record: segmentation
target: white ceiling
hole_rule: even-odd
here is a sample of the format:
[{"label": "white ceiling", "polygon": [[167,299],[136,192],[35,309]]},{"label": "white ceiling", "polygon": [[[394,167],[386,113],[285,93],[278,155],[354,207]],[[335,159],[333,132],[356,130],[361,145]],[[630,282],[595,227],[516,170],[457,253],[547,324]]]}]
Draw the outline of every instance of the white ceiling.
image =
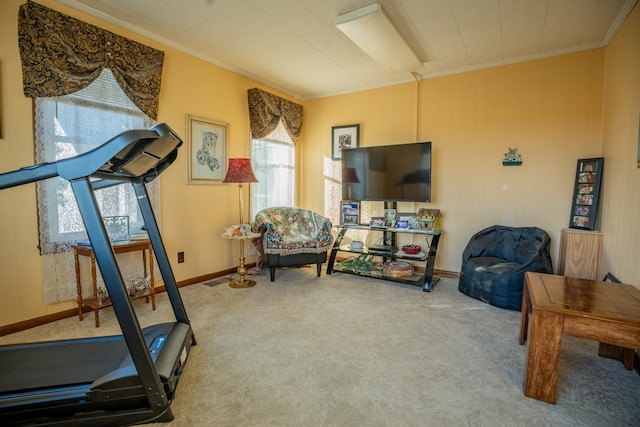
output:
[{"label": "white ceiling", "polygon": [[336,16],[375,2],[368,0],[56,0],[64,4],[153,39],[280,90],[302,100],[344,93],[504,64],[606,46],[638,0],[378,0],[383,9],[423,62],[424,68],[411,73],[388,75],[334,26]]}]

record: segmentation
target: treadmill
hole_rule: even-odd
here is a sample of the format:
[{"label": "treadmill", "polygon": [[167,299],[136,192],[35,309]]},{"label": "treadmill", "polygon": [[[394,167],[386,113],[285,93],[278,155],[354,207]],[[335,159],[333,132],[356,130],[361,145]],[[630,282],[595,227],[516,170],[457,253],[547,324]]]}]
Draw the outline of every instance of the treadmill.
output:
[{"label": "treadmill", "polygon": [[[182,140],[168,125],[161,123],[149,129],[125,131],[95,149],[72,158],[27,167],[0,175],[0,190],[58,176],[70,182],[93,250],[123,335],[19,344],[0,346],[0,425],[123,425],[171,421],[173,417],[170,407],[181,374],[191,348],[196,341],[169,262],[151,206],[145,184],[153,180],[175,161]],[[141,328],[129,297],[101,216],[94,190],[129,182],[133,186],[171,306],[175,316],[175,321]]]}]

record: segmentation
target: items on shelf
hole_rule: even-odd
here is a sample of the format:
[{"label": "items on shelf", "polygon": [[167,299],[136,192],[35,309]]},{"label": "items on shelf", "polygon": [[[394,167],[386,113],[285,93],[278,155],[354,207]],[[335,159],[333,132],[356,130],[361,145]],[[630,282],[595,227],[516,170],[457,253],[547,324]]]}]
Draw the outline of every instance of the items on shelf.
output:
[{"label": "items on shelf", "polygon": [[345,259],[339,263],[344,267],[343,271],[362,272],[366,272],[375,270],[375,265],[373,262],[373,256],[371,255],[362,254],[355,258]]},{"label": "items on shelf", "polygon": [[393,208],[385,208],[384,211],[384,221],[386,226],[392,227],[395,225],[396,217],[397,210]]},{"label": "items on shelf", "polygon": [[229,227],[225,227],[225,233],[222,235],[225,237],[232,237],[236,236],[240,237],[245,236],[250,236],[252,233],[251,226],[248,224],[241,224],[239,225],[233,225]]},{"label": "items on shelf", "polygon": [[350,243],[350,248],[353,250],[362,250],[364,245],[362,241],[353,241],[351,242]]},{"label": "items on shelf", "polygon": [[359,224],[360,220],[360,203],[356,201],[342,201],[341,208],[341,224],[346,225],[355,225]]},{"label": "items on shelf", "polygon": [[403,277],[412,276],[413,272],[413,266],[411,263],[402,261],[386,261],[383,266],[383,274],[392,277]]},{"label": "items on shelf", "polygon": [[103,219],[106,231],[111,242],[126,242],[130,241],[130,233],[129,216],[104,216]]},{"label": "items on shelf", "polygon": [[106,288],[106,287],[101,285],[97,287],[97,292],[98,304],[102,304],[106,303],[109,298],[108,292]]},{"label": "items on shelf", "polygon": [[380,216],[381,217],[375,216],[377,217],[371,217],[370,222],[370,226],[373,227],[385,227],[385,218]]},{"label": "items on shelf", "polygon": [[422,249],[421,246],[413,244],[408,244],[410,245],[406,245],[402,246],[402,251],[406,254],[411,255],[415,255],[421,252]]},{"label": "items on shelf", "polygon": [[433,209],[421,208],[418,212],[417,216],[417,220],[420,228],[428,230],[440,230],[440,221],[442,216],[439,209]]},{"label": "items on shelf", "polygon": [[395,228],[414,229],[419,229],[416,213],[409,212],[411,213],[398,213],[397,218],[395,222]]},{"label": "items on shelf", "polygon": [[[340,272],[405,283],[420,286],[426,291],[431,291],[433,284],[437,281],[437,277],[433,277],[435,258],[439,240],[442,233],[440,230],[408,229],[384,227],[385,228],[372,227],[365,225],[337,225],[338,231],[327,265],[327,275],[336,272]],[[382,244],[375,244],[356,249],[352,248],[350,244],[340,245],[346,233],[354,230],[368,230],[383,233]],[[425,246],[415,245],[420,248],[418,254],[408,254],[403,251],[398,251],[396,233],[417,235],[425,238]],[[411,271],[383,271],[383,266],[386,261],[398,262],[398,259],[410,260],[403,262],[411,266]],[[336,260],[338,252],[347,252],[360,254],[356,257],[340,261]],[[425,263],[416,269],[412,266],[414,262]],[[382,258],[382,263],[374,262],[375,257]],[[395,263],[390,265],[398,267]]]}]

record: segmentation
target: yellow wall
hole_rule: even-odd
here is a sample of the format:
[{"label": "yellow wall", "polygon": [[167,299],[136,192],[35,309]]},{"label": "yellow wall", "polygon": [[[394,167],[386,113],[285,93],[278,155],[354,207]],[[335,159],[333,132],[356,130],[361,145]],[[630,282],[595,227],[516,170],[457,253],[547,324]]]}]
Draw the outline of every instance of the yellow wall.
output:
[{"label": "yellow wall", "polygon": [[[234,184],[208,185],[186,185],[186,150],[181,149],[178,159],[161,177],[162,186],[161,211],[163,237],[177,281],[186,280],[237,267],[240,248],[237,242],[226,241],[220,237],[225,227],[239,221],[238,186]],[[187,114],[229,122],[229,157],[247,157],[249,153],[249,131],[247,105],[247,90],[252,87],[260,87],[295,101],[296,100],[250,80],[135,34],[123,30],[49,0],[40,0],[41,4],[164,51],[165,57],[158,121],[167,123],[184,138]],[[71,302],[48,305],[42,303],[42,268],[37,247],[38,243],[35,185],[30,184],[0,192],[0,271],[2,275],[0,287],[0,325],[6,325],[60,311],[74,306]],[[32,102],[22,94],[22,77],[17,38],[17,19],[19,6],[26,0],[3,0],[0,4],[0,102],[2,138],[0,142],[0,172],[8,172],[33,163]],[[176,264],[177,251],[185,251],[185,263]],[[245,207],[248,207],[248,191],[245,191]]]},{"label": "yellow wall", "polygon": [[[605,244],[603,270],[612,272],[628,283],[640,284],[638,215],[640,195],[640,171],[635,167],[640,109],[640,21],[640,9],[636,8],[608,48],[415,82],[391,87],[303,102],[305,115],[302,138],[298,145],[299,205],[323,213],[339,197],[340,162],[331,161],[331,126],[360,123],[362,145],[379,145],[425,140],[433,141],[433,203],[400,206],[400,210],[415,211],[422,206],[442,209],[444,232],[436,264],[437,269],[459,271],[461,253],[470,236],[479,229],[497,223],[520,226],[536,224],[552,236],[552,254],[556,262],[560,229],[568,225],[577,158],[606,156],[602,224]],[[238,219],[238,188],[234,185],[185,185],[186,163],[184,149],[175,164],[161,176],[163,235],[177,280],[186,280],[237,266],[239,246],[219,238],[223,228]],[[165,63],[159,117],[184,137],[186,114],[230,122],[229,155],[233,157],[249,155],[246,90],[256,86],[275,92],[252,81],[48,0],[39,0],[44,5],[165,51]],[[0,191],[0,325],[6,325],[74,307],[71,302],[49,305],[42,304],[42,268],[39,260],[35,192],[33,184]],[[31,101],[23,96],[17,38],[17,11],[23,0],[2,0],[0,8],[0,173],[33,164],[33,146]],[[525,159],[522,167],[503,167],[500,162],[507,147],[517,147]],[[185,264],[174,263],[177,251],[185,251]]]},{"label": "yellow wall", "polygon": [[636,166],[639,146],[640,100],[640,8],[637,4],[606,50],[603,146],[603,155],[605,159],[603,187],[603,219],[602,230],[604,238],[602,273],[611,272],[624,282],[640,286],[640,201],[640,169]]},{"label": "yellow wall", "polygon": [[[553,255],[556,260],[560,230],[568,225],[577,159],[601,155],[604,48],[585,52],[420,81],[415,83],[309,101],[305,105],[305,146],[313,144],[314,149],[305,149],[304,170],[313,169],[314,176],[322,172],[318,158],[324,155],[325,180],[306,180],[301,191],[301,204],[321,211],[327,205],[316,195],[323,194],[323,187],[334,185],[331,175],[337,167],[331,160],[330,132],[331,126],[358,123],[361,127],[361,145],[366,146],[418,141],[433,141],[432,203],[426,204],[400,204],[399,211],[415,212],[421,207],[439,208],[443,214],[443,233],[436,262],[436,269],[459,272],[462,250],[473,233],[489,225],[538,226],[551,234]],[[503,167],[501,160],[508,147],[518,147],[525,163],[519,167]]]}]

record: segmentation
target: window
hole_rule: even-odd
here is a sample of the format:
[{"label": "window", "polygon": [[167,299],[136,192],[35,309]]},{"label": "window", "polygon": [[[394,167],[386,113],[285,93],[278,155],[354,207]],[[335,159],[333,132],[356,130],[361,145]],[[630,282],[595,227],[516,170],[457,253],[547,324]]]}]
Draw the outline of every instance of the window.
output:
[{"label": "window", "polygon": [[[69,95],[36,99],[36,163],[50,162],[74,156],[88,151],[100,145],[125,130],[137,128],[147,128],[151,126],[151,119],[139,110],[127,97],[118,85],[110,70],[105,69],[99,78],[84,89]],[[68,244],[86,238],[83,223],[69,182],[58,178],[40,182],[38,186],[38,196],[41,248],[43,254],[59,252],[68,250]],[[103,216],[127,215],[130,219],[130,229],[133,234],[144,225],[133,190],[130,185],[119,185],[106,189],[97,191],[96,194]]]},{"label": "window", "polygon": [[[102,144],[125,130],[137,128],[149,128],[153,121],[138,109],[126,96],[117,83],[110,70],[105,69],[99,78],[82,90],[66,96],[36,98],[35,120],[36,130],[36,163],[51,162],[86,152]],[[77,299],[74,256],[70,246],[79,240],[87,238],[84,226],[70,184],[60,177],[37,182],[37,189],[40,241],[44,278],[44,302],[48,303]],[[97,191],[96,196],[103,216],[129,216],[131,234],[137,234],[143,225],[143,220],[131,185],[124,184]],[[132,258],[131,253],[118,255],[118,263],[124,277],[138,277],[139,260]],[[155,180],[147,186],[155,213],[160,213],[157,208],[160,180]]]},{"label": "window", "polygon": [[295,206],[295,145],[283,126],[281,121],[277,128],[265,138],[257,140],[252,140],[251,151],[254,172],[259,182],[251,184],[251,204],[250,221],[252,221],[256,214],[261,210],[268,207]]}]

